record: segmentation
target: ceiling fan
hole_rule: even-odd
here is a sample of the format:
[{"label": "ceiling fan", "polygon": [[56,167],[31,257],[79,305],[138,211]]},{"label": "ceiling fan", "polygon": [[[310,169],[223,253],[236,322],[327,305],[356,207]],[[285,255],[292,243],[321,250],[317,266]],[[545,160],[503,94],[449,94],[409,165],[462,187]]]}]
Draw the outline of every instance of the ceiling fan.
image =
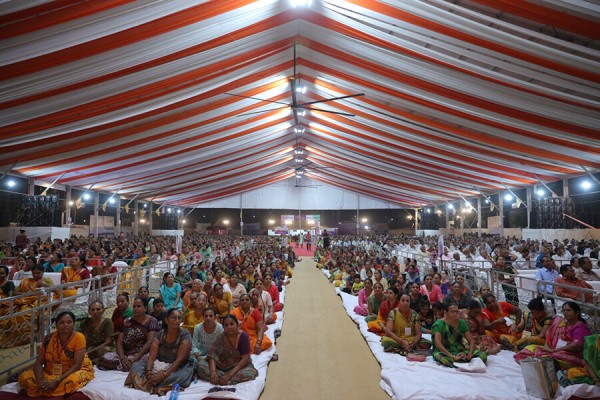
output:
[{"label": "ceiling fan", "polygon": [[323,185],[313,184],[304,184],[303,186],[301,179],[303,175],[304,172],[302,168],[297,168],[296,171],[295,179],[295,183],[294,187],[299,188],[316,188],[321,186]]},{"label": "ceiling fan", "polygon": [[299,116],[304,116],[305,110],[309,110],[328,113],[353,117],[356,115],[349,113],[336,111],[326,110],[314,107],[317,104],[340,100],[360,96],[364,96],[364,93],[360,93],[321,100],[306,102],[298,102],[298,95],[306,92],[306,86],[300,86],[296,70],[296,42],[293,45],[293,76],[289,78],[292,102],[289,103],[258,98],[230,93],[224,93],[228,95],[256,100],[270,103],[281,104],[282,106],[270,109],[240,114],[239,116],[249,115],[267,112],[286,108],[290,107],[293,112],[295,125],[298,125],[299,121]]}]

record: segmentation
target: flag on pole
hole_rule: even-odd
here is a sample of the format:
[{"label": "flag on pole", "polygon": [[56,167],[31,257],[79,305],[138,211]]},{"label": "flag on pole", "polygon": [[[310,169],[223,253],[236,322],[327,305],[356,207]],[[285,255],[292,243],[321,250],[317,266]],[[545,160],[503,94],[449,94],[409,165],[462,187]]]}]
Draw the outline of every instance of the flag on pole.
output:
[{"label": "flag on pole", "polygon": [[125,212],[128,213],[129,213],[129,204],[126,204],[124,207]]},{"label": "flag on pole", "polygon": [[182,253],[182,237],[181,235],[177,235],[176,238],[176,249],[177,253]]},{"label": "flag on pole", "polygon": [[143,209],[142,208],[139,212],[140,217],[143,218],[144,218],[144,217],[146,213],[147,212]]},{"label": "flag on pole", "polygon": [[107,206],[107,202],[103,203],[101,207],[104,213],[105,211],[106,213]]},{"label": "flag on pole", "polygon": [[516,197],[516,202],[517,208],[521,208],[520,207],[522,204],[522,202],[520,198],[518,197]]},{"label": "flag on pole", "polygon": [[155,213],[158,217],[159,216],[161,215],[160,208],[156,210]]},{"label": "flag on pole", "polygon": [[80,200],[82,199],[78,199],[76,202],[76,208],[78,209],[82,207],[83,205],[82,201]]},{"label": "flag on pole", "polygon": [[490,210],[493,211],[494,211],[495,207],[494,203],[490,201]]}]

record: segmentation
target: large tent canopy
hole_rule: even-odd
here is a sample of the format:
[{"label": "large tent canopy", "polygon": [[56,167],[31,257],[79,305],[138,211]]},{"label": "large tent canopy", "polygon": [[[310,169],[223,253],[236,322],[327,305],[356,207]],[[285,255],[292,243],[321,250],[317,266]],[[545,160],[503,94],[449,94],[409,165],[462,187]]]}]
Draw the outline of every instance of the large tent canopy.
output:
[{"label": "large tent canopy", "polygon": [[[0,114],[1,171],[59,184],[187,207],[236,205],[246,196],[256,207],[272,203],[275,198],[262,190],[304,192],[299,208],[321,201],[346,207],[414,207],[562,179],[600,170],[600,6],[587,1],[419,0],[313,0],[311,7],[294,7],[301,0],[145,0],[13,0],[0,3]],[[298,105],[317,101],[312,110],[303,115]],[[306,85],[307,91],[292,95],[291,88]],[[319,101],[365,93],[332,101]]]}]

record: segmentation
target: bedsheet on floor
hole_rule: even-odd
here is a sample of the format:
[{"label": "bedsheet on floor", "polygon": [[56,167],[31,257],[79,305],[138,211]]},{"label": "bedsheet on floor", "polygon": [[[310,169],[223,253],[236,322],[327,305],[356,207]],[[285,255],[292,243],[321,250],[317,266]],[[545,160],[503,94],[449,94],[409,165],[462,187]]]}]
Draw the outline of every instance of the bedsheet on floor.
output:
[{"label": "bedsheet on floor", "polygon": [[[274,344],[271,348],[257,356],[251,355],[252,361],[259,374],[255,380],[232,386],[222,386],[229,389],[234,388],[236,392],[222,391],[208,392],[215,386],[207,382],[198,380],[193,382],[189,387],[179,393],[179,400],[197,400],[207,398],[238,399],[243,400],[258,399],[264,389],[269,361],[276,350],[274,334],[275,330],[282,329],[284,318],[284,311],[277,313],[277,321],[273,324],[268,326],[266,333]],[[95,378],[87,385],[80,390],[93,400],[164,400],[169,398],[170,392],[165,396],[161,397],[130,388],[126,388],[123,384],[128,373],[113,371],[101,371],[95,368]],[[0,387],[0,391],[18,393],[20,388],[17,382]],[[285,293],[285,287],[280,294],[280,301],[284,303]]]},{"label": "bedsheet on floor", "polygon": [[[420,399],[433,400],[437,399],[452,400],[486,400],[495,399],[528,400],[536,398],[527,395],[520,367],[513,359],[514,353],[503,350],[497,355],[488,357],[486,373],[468,373],[438,365],[430,355],[425,362],[408,362],[406,358],[396,354],[385,353],[380,343],[380,337],[368,331],[364,317],[356,314],[353,310],[358,303],[357,297],[341,292],[336,288],[337,293],[341,297],[344,308],[351,319],[355,321],[372,352],[381,366],[381,378],[380,387],[384,390],[394,399],[408,399],[415,400]],[[588,385],[573,385],[566,388],[559,389],[557,399],[567,399],[574,394],[583,398],[600,398],[600,388]]]}]

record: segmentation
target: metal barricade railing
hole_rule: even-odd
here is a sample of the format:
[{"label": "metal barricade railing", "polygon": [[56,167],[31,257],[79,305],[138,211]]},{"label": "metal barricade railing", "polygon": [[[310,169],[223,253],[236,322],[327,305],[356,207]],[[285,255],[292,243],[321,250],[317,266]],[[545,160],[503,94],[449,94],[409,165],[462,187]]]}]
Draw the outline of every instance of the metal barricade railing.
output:
[{"label": "metal barricade railing", "polygon": [[[561,305],[567,301],[573,301],[580,306],[582,313],[586,317],[588,325],[593,332],[600,332],[600,294],[597,290],[572,286],[565,284],[535,279],[534,277],[522,276],[518,274],[513,274],[487,269],[480,272],[489,274],[490,278],[493,283],[490,287],[493,293],[499,301],[508,301],[505,294],[506,289],[513,289],[517,291],[518,297],[518,306],[522,309],[526,310],[527,305],[532,298],[542,297],[545,303],[554,305],[555,311],[558,315],[562,314]],[[563,287],[575,292],[579,293],[578,299],[574,299],[558,296],[556,293],[556,287]],[[500,281],[499,275],[507,275],[510,280],[514,279],[514,284]],[[587,296],[592,301],[585,301]]]},{"label": "metal barricade railing", "polygon": [[[118,272],[96,276],[84,280],[62,284],[40,289],[35,292],[27,293],[0,299],[0,338],[6,338],[6,343],[0,342],[0,381],[6,381],[6,377],[28,365],[37,357],[42,337],[53,331],[52,317],[64,310],[72,311],[78,320],[87,317],[88,305],[91,301],[98,300],[102,301],[107,308],[115,304],[117,294],[125,291],[134,297],[141,286],[147,286],[149,277],[158,274],[162,284],[162,273],[168,271],[172,273],[175,266],[170,263],[162,263],[158,262],[144,267],[124,267]],[[84,286],[74,295],[65,297],[65,290],[73,289],[80,286]],[[30,299],[29,304],[25,304],[23,299]]]}]

